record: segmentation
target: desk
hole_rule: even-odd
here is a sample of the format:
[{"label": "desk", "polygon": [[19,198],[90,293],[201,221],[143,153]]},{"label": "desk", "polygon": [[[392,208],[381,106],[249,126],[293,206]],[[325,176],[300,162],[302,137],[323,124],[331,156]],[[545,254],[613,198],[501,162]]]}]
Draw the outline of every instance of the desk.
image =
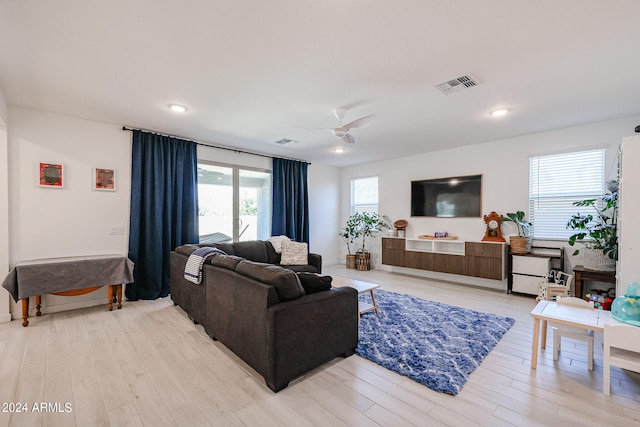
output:
[{"label": "desk", "polygon": [[593,331],[604,332],[604,324],[614,322],[611,316],[611,312],[602,310],[588,310],[583,308],[559,305],[554,301],[548,301],[544,300],[539,302],[531,312],[534,322],[532,345],[531,364],[531,369],[536,369],[537,365],[538,345],[540,333],[540,325],[542,322],[542,337],[541,346],[542,350],[546,347],[547,325],[548,320],[554,323],[562,324]]},{"label": "desk", "polygon": [[109,286],[109,311],[113,308],[114,291],[115,292],[119,309],[122,305],[122,283],[133,283],[133,262],[123,255],[100,255],[92,256],[42,259],[18,262],[3,281],[2,286],[11,294],[15,301],[22,300],[22,308],[23,326],[28,326],[28,316],[29,298],[35,296],[36,302],[37,316],[40,316],[41,294],[53,294],[66,296],[79,295],[94,291],[104,286]]},{"label": "desk", "polygon": [[582,292],[583,286],[583,281],[588,280],[599,281],[609,283],[616,284],[616,271],[606,271],[592,270],[584,268],[583,265],[576,265],[573,270],[575,277],[575,296],[579,298],[583,298]]}]

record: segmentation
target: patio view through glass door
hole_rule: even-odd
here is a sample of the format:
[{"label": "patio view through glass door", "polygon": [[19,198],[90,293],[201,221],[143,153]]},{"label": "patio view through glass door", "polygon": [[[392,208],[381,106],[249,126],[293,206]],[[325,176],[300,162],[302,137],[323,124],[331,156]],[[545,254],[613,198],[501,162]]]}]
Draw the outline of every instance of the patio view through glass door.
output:
[{"label": "patio view through glass door", "polygon": [[200,243],[212,243],[228,241],[264,240],[270,236],[271,226],[270,220],[271,204],[271,175],[269,171],[198,162],[199,227]]}]

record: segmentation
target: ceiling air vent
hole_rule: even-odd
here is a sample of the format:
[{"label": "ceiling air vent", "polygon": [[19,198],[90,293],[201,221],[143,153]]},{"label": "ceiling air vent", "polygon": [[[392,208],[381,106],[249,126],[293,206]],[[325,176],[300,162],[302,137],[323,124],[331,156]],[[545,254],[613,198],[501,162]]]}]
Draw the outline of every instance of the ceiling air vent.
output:
[{"label": "ceiling air vent", "polygon": [[470,75],[465,75],[436,85],[436,88],[442,92],[447,95],[457,92],[467,88],[472,87],[479,85],[479,82]]},{"label": "ceiling air vent", "polygon": [[297,143],[299,141],[288,139],[289,138],[284,138],[274,142],[277,144],[285,146],[285,145],[289,145]]}]

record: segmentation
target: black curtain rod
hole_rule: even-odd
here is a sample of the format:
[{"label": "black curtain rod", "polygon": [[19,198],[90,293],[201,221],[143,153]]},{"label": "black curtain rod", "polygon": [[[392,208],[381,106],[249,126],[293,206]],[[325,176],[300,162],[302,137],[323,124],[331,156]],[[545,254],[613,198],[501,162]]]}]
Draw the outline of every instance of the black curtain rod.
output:
[{"label": "black curtain rod", "polygon": [[310,165],[311,163],[306,161],[293,158],[289,158],[283,157],[273,156],[261,153],[247,151],[230,147],[218,146],[212,144],[195,141],[179,136],[168,134],[158,132],[145,129],[133,128],[129,128],[123,125],[122,130],[125,131],[132,131],[137,130],[155,134],[168,137],[180,139],[195,143],[197,145],[213,148],[231,151],[238,153],[254,155],[273,159],[275,157],[306,163]]}]

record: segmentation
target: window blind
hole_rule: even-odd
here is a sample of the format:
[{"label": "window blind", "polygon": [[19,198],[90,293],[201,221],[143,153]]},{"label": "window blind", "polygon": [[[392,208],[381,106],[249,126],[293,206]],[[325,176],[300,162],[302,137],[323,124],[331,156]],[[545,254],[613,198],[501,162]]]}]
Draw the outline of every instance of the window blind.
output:
[{"label": "window blind", "polygon": [[357,212],[362,213],[378,213],[378,176],[351,180],[351,215]]},{"label": "window blind", "polygon": [[599,200],[604,193],[605,165],[605,149],[593,150],[530,158],[529,205],[529,220],[532,224],[531,236],[535,239],[567,239],[576,231],[567,229],[566,225],[571,216],[579,212],[587,214],[588,208],[573,206],[573,202],[594,198]]}]

